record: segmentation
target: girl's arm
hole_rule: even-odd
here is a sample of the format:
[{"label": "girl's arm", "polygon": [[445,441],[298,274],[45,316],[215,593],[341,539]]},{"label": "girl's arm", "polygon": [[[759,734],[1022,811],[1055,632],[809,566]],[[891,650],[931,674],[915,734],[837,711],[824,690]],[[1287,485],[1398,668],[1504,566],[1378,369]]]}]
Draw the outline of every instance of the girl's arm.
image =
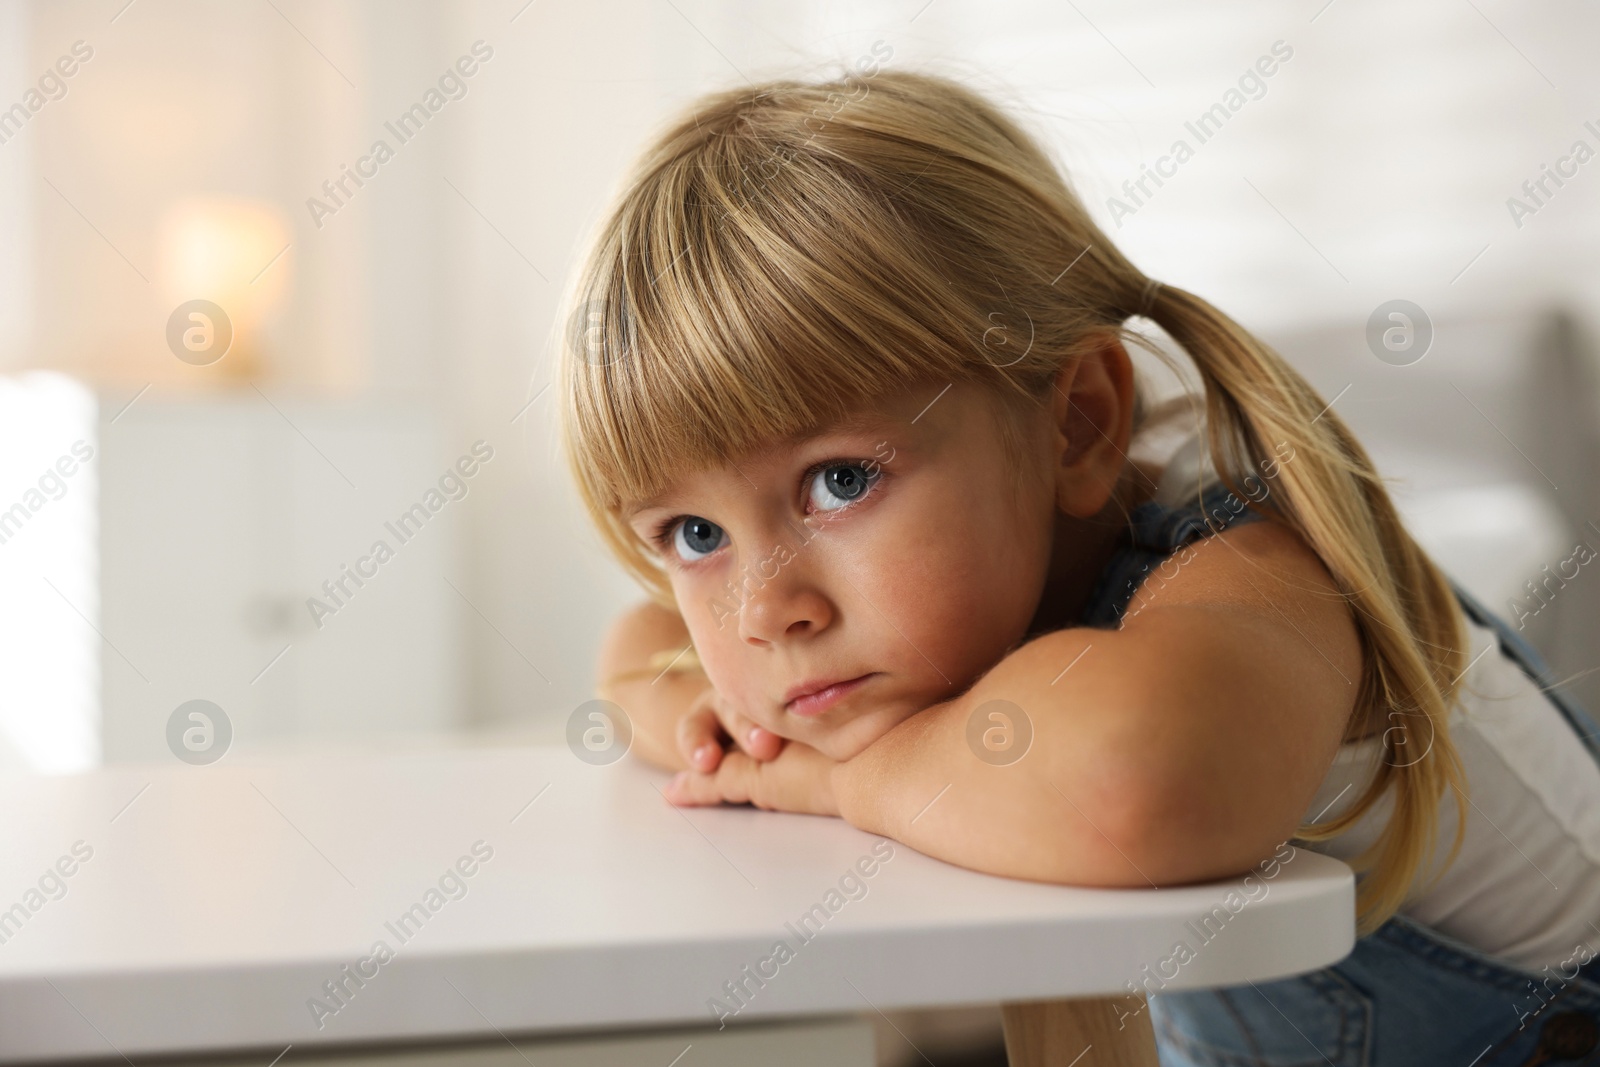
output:
[{"label": "girl's arm", "polygon": [[664,653],[670,661],[691,644],[691,636],[678,613],[648,601],[619,616],[604,640],[599,659],[598,693],[623,708],[633,728],[632,750],[647,762],[666,770],[714,771],[722,759],[724,737],[734,738],[741,749],[758,760],[770,760],[779,753],[784,741],[717,702],[716,691],[701,669],[675,670],[651,661]]},{"label": "girl's arm", "polygon": [[[831,766],[832,801],[849,822],[962,866],[1020,878],[1081,885],[1134,886],[1201,881],[1243,870],[1294,833],[1331,762],[1358,692],[1362,659],[1354,620],[1324,567],[1298,535],[1282,526],[1259,522],[1204,539],[1142,585],[1118,631],[1074,628],[1047,634],[1013,651],[964,694],[900,723],[857,757]],[[978,759],[968,741],[969,721],[988,701],[1005,700],[1023,709],[1035,733],[1025,756],[1007,766]]]},{"label": "girl's arm", "polygon": [[621,614],[606,635],[599,656],[597,693],[624,708],[633,730],[631,751],[655,766],[669,770],[684,770],[691,766],[677,747],[678,724],[712,689],[704,673],[650,670],[651,655],[666,649],[683,649],[690,645],[690,636],[679,614],[648,601]]}]

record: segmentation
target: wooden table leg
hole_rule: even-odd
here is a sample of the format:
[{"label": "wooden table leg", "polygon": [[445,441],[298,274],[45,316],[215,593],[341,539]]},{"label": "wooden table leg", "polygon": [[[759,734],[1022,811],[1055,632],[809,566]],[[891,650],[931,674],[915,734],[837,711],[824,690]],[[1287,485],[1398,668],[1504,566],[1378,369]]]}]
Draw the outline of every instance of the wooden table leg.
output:
[{"label": "wooden table leg", "polygon": [[1095,1051],[1091,1062],[1097,1067],[1158,1067],[1157,1053],[1148,1008],[1142,997],[1119,996],[1115,997],[1011,1002],[1002,1005],[1005,1042],[1010,1067],[1068,1067],[1091,1045]]}]

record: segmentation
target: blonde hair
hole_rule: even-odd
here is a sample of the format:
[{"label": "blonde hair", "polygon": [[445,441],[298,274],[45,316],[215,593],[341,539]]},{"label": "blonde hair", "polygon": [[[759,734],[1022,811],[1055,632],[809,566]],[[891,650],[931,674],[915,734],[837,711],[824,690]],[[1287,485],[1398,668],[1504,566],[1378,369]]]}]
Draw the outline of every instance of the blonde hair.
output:
[{"label": "blonde hair", "polygon": [[704,96],[647,150],[596,236],[564,313],[562,434],[581,497],[615,555],[663,605],[674,606],[667,576],[622,514],[687,471],[735,457],[753,446],[820,427],[852,407],[923,382],[973,382],[1009,403],[1045,403],[1061,365],[1109,334],[1142,343],[1123,323],[1145,314],[1188,352],[1204,386],[1208,444],[1226,483],[1238,490],[1231,471],[1264,465],[1285,444],[1294,451],[1273,479],[1274,511],[1316,550],[1353,612],[1363,649],[1363,671],[1346,740],[1385,722],[1381,759],[1365,792],[1334,821],[1301,826],[1295,837],[1318,842],[1345,832],[1389,790],[1394,804],[1383,833],[1357,858],[1359,932],[1371,932],[1398,909],[1435,844],[1439,798],[1452,785],[1463,817],[1465,778],[1445,723],[1465,659],[1463,625],[1448,581],[1406,532],[1367,454],[1321,397],[1283,359],[1198,295],[1149,280],[1105,237],[1036,142],[984,97],[948,79],[920,73],[878,71],[819,83],[780,81]]}]

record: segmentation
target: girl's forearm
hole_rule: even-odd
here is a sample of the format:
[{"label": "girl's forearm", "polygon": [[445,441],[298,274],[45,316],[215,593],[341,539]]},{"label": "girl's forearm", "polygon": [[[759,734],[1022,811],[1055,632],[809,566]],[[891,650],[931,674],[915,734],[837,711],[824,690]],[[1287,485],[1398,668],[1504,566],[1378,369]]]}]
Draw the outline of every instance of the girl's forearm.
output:
[{"label": "girl's forearm", "polygon": [[689,769],[675,742],[678,722],[710,686],[702,671],[664,671],[650,668],[651,657],[662,650],[687,647],[691,639],[678,614],[647,602],[619,616],[605,639],[599,659],[597,692],[618,705],[626,712],[633,732],[631,752],[655,766],[674,771]]},{"label": "girl's forearm", "polygon": [[601,690],[602,697],[616,703],[627,713],[633,732],[630,752],[656,767],[671,771],[691,769],[678,750],[676,736],[678,721],[699,699],[709,686],[703,675],[669,674],[652,685],[649,679],[615,683]]},{"label": "girl's forearm", "polygon": [[[1016,651],[963,695],[911,717],[833,772],[833,790],[843,817],[857,827],[897,839],[931,856],[988,873],[1033,880],[1090,885],[1145,885],[1145,879],[1119,851],[1119,839],[1127,835],[1126,785],[1116,781],[1117,760],[1083,758],[1070,749],[1089,742],[1084,722],[1074,731],[1065,711],[1041,715],[1039,702],[1024,695],[1015,658],[1034,659],[1043,651],[1043,639]],[[1049,642],[1068,663],[1090,640],[1064,632]],[[999,731],[990,740],[1010,740],[1011,751],[985,748],[982,732]],[[990,758],[980,758],[967,736],[975,711],[980,719],[976,747]],[[1020,759],[1005,761],[1022,747],[1021,732],[1031,728],[1032,737]],[[1001,699],[1013,705],[983,706]]]},{"label": "girl's forearm", "polygon": [[[843,817],[860,828],[894,838],[937,858],[989,873],[1065,884],[1112,886],[1171,884],[1216,877],[1245,868],[1294,829],[1293,804],[1263,804],[1263,793],[1299,790],[1257,759],[1263,745],[1248,714],[1239,711],[1237,663],[1222,648],[1182,653],[1152,624],[1143,633],[1074,629],[1048,634],[1012,652],[964,694],[910,718],[833,772],[833,794]],[[983,730],[1020,730],[1023,717],[1034,735],[1024,754],[1013,762],[983,746]]]}]

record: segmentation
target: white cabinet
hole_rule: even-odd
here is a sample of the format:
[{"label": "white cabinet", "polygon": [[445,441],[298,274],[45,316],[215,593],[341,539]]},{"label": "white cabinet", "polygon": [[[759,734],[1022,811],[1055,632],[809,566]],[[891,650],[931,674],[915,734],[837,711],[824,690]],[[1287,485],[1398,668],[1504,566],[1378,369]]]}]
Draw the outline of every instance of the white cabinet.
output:
[{"label": "white cabinet", "polygon": [[[166,721],[178,704],[196,698],[214,701],[231,719],[234,752],[280,742],[375,741],[383,734],[449,729],[461,714],[460,619],[468,609],[450,583],[463,587],[457,561],[459,497],[473,490],[472,478],[442,479],[471,448],[471,442],[444,441],[432,417],[419,409],[293,400],[248,388],[222,397],[174,400],[143,396],[117,416],[124,399],[102,398],[100,511],[103,734],[106,761],[167,760]],[[372,556],[379,541],[389,546],[381,566]],[[313,598],[332,611],[311,610]]]}]

